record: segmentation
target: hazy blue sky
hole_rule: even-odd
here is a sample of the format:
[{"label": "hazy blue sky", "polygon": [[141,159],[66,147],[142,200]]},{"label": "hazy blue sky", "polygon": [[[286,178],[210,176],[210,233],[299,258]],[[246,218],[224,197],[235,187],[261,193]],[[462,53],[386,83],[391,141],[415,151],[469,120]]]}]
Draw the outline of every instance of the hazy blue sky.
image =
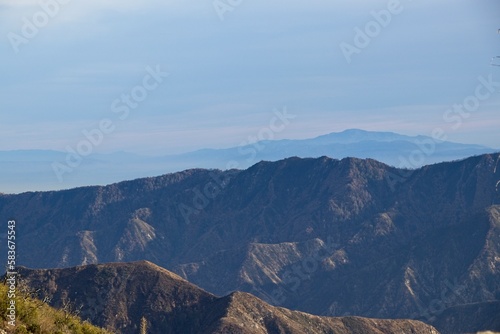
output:
[{"label": "hazy blue sky", "polygon": [[[37,0],[0,0],[1,65],[0,70],[0,150],[25,149],[45,149],[64,150],[67,145],[74,146],[84,137],[81,131],[97,128],[101,119],[111,119],[114,128],[95,149],[96,153],[120,150],[149,153],[173,153],[205,147],[223,147],[236,146],[269,125],[275,108],[297,116],[274,138],[305,138],[350,128],[430,135],[434,128],[441,127],[452,141],[483,144],[500,148],[500,84],[486,99],[487,87],[480,88],[482,99],[466,119],[456,112],[445,113],[455,104],[474,101],[480,77],[500,82],[500,67],[490,67],[491,56],[500,55],[500,2],[496,0],[401,0],[398,7],[391,1],[308,1],[217,0],[219,14],[214,7],[214,1],[44,0],[45,10]],[[124,119],[113,111],[113,103],[142,83],[148,68],[159,67],[170,74]],[[389,9],[394,11],[388,24],[377,24],[371,11],[378,12]],[[367,46],[355,42],[356,28],[369,31],[372,36]],[[341,43],[361,46],[348,62],[341,49]],[[38,31],[28,29],[32,23]]]}]

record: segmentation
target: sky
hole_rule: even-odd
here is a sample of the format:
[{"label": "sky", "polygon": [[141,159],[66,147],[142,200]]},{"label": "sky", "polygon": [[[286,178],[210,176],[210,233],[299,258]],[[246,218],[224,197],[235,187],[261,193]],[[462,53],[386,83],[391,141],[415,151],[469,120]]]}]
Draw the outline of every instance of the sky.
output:
[{"label": "sky", "polygon": [[[94,152],[125,151],[153,155],[178,153],[204,148],[235,147],[269,128],[273,139],[308,138],[352,128],[379,131],[392,131],[409,135],[431,135],[434,129],[441,129],[449,140],[500,148],[500,68],[489,65],[492,57],[500,54],[500,2],[496,0],[407,0],[305,1],[219,0],[171,1],[87,0],[0,0],[0,150],[39,149],[63,151],[89,137],[94,138]],[[290,115],[289,121],[282,127],[272,126],[277,113]]]}]

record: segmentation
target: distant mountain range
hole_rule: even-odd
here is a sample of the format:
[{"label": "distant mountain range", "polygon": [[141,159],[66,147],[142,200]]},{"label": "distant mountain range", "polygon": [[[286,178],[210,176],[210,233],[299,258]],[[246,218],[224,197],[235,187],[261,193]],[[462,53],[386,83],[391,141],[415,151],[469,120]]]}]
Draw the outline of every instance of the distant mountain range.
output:
[{"label": "distant mountain range", "polygon": [[389,132],[373,132],[354,129],[337,133],[333,133],[312,139],[264,141],[226,149],[204,149],[183,154],[151,157],[122,152],[107,154],[93,154],[78,157],[79,153],[34,150],[16,151],[0,151],[0,192],[11,193],[65,189],[81,186],[109,184],[120,181],[161,175],[193,168],[214,168],[224,170],[233,168],[244,169],[262,160],[275,161],[294,156],[303,158],[327,156],[338,159],[347,157],[370,158],[401,168],[416,168],[430,164],[461,159],[471,156],[495,152],[495,149],[483,146],[443,142],[433,138],[424,136],[411,137]]},{"label": "distant mountain range", "polygon": [[[216,295],[225,296],[236,290],[251,293],[271,304],[322,316],[359,316],[373,318],[418,319],[434,326],[443,334],[473,333],[482,330],[500,330],[500,193],[500,154],[486,154],[458,161],[425,166],[410,172],[369,159],[291,158],[274,162],[260,162],[245,170],[216,170],[194,169],[162,176],[123,182],[104,187],[98,186],[51,192],[34,192],[15,195],[0,195],[0,221],[17,218],[18,263],[31,268],[69,267],[96,263],[150,260]],[[7,230],[0,237],[5,243]]]}]

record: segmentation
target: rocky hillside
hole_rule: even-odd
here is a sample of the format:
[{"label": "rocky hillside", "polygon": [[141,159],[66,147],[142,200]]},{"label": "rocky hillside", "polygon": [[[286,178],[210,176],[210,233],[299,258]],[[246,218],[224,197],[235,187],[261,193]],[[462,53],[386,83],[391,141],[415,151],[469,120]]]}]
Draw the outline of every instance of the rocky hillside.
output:
[{"label": "rocky hillside", "polygon": [[[435,326],[441,328],[441,333],[446,334],[450,334],[463,332],[470,333],[475,333],[477,328],[500,328],[500,302],[496,301],[455,306],[445,310],[438,316],[434,322]],[[494,334],[499,332],[489,332],[489,334]],[[456,319],[462,319],[459,321]]]},{"label": "rocky hillside", "polygon": [[[19,264],[34,268],[64,267],[101,262],[149,260],[173,271],[215,295],[226,295],[235,290],[249,292],[269,303],[318,315],[340,316],[351,315],[378,318],[415,318],[437,326],[444,324],[439,317],[466,306],[500,301],[500,157],[496,154],[474,157],[461,161],[432,165],[413,171],[396,169],[373,160],[319,158],[315,159],[292,158],[276,162],[261,162],[244,171],[193,170],[157,177],[119,183],[104,187],[88,187],[64,191],[0,196],[0,219],[6,220],[14,216],[18,223]],[[498,331],[494,321],[471,321],[455,316],[455,328]]]},{"label": "rocky hillside", "polygon": [[183,333],[216,334],[228,333],[237,334],[265,334],[269,333],[310,334],[330,333],[341,334],[389,334],[393,333],[438,334],[435,329],[418,321],[402,320],[383,320],[352,317],[341,318],[319,317],[300,312],[274,307],[247,293],[235,292],[225,297],[218,298],[200,289],[174,274],[149,262],[143,262],[91,265],[67,269],[35,270],[20,268],[19,272],[25,283],[35,290],[43,291],[41,297],[48,297],[56,307],[68,302],[81,307],[81,316],[112,331],[126,334],[139,333],[142,318],[146,319],[148,333],[155,334]]}]

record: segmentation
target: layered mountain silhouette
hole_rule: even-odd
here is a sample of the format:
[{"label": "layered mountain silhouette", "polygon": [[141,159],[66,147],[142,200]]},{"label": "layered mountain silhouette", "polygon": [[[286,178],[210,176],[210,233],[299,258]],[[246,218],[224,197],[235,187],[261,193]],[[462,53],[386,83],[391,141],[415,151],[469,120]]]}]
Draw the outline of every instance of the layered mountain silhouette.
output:
[{"label": "layered mountain silhouette", "polygon": [[247,293],[238,292],[219,298],[191,284],[175,274],[146,261],[131,263],[120,263],[93,265],[66,269],[34,270],[20,268],[19,273],[25,283],[34,290],[42,292],[40,297],[48,297],[57,308],[69,303],[79,306],[81,317],[117,333],[134,334],[139,332],[141,320],[147,323],[147,333],[156,334],[178,334],[183,333],[198,334],[220,334],[224,333],[239,334],[264,334],[268,333],[311,334],[329,333],[334,334],[389,334],[394,333],[439,334],[434,328],[421,322],[406,320],[385,320],[354,317],[335,318],[315,316],[300,312],[274,307]]},{"label": "layered mountain silhouette", "polygon": [[351,129],[337,133],[332,133],[314,138],[298,140],[264,140],[256,142],[257,138],[242,142],[240,146],[223,149],[206,149],[174,155],[161,156],[144,156],[123,152],[108,154],[92,154],[83,156],[78,154],[77,148],[73,147],[64,152],[36,150],[16,151],[0,151],[0,183],[3,187],[2,192],[9,193],[17,193],[25,191],[66,189],[71,187],[113,183],[124,180],[148,176],[155,176],[192,168],[215,168],[223,170],[232,168],[245,169],[262,160],[275,161],[292,156],[305,158],[327,156],[339,159],[347,157],[370,158],[401,168],[416,168],[433,163],[456,160],[476,155],[495,152],[495,150],[484,146],[453,143],[425,136],[407,136],[389,132],[377,132]]},{"label": "layered mountain silhouette", "polygon": [[[197,169],[157,177],[124,182],[104,187],[87,187],[55,192],[37,192],[0,196],[0,219],[17,218],[18,263],[31,268],[69,267],[102,262],[148,260],[170,270],[215,295],[224,296],[234,291],[249,292],[271,304],[323,316],[359,316],[373,318],[413,318],[435,325],[441,333],[466,333],[483,330],[499,330],[496,304],[500,301],[500,154],[487,154],[458,161],[426,166],[413,171],[394,168],[374,160],[350,158],[339,160],[324,157],[313,159],[291,158],[275,162],[261,162],[246,170],[225,171]],[[473,312],[474,317],[463,317],[464,312]]]}]

